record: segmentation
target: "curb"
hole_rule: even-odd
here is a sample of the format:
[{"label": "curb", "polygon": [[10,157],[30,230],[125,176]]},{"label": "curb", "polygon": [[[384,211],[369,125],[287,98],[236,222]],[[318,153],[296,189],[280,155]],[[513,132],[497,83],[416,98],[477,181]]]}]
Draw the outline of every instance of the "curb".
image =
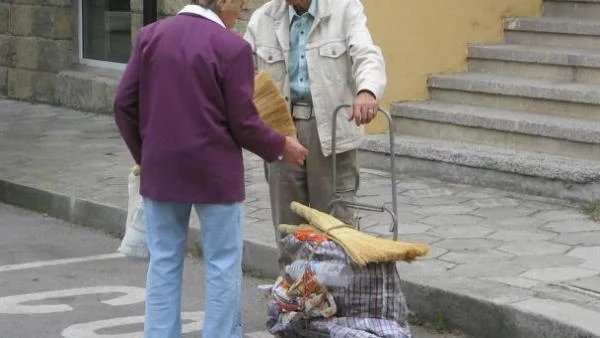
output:
[{"label": "curb", "polygon": [[[555,318],[551,318],[535,312],[522,310],[510,305],[497,303],[484,298],[467,294],[468,290],[450,290],[413,281],[402,279],[402,288],[412,311],[419,316],[431,322],[456,327],[475,337],[498,338],[569,337],[591,338],[600,337],[583,327]],[[123,235],[127,211],[124,209],[29,186],[0,179],[0,202],[34,211],[72,223],[100,230],[110,235],[119,237]],[[257,273],[260,277],[273,278],[278,274],[277,247],[250,240],[244,238],[243,264],[244,270]],[[200,235],[198,229],[190,228],[189,246],[200,250],[198,239]]]}]

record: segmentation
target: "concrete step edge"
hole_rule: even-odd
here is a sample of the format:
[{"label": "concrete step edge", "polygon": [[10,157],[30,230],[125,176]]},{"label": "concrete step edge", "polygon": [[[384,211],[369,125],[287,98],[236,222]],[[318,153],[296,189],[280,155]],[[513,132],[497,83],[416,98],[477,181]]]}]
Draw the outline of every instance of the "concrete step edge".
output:
[{"label": "concrete step edge", "polygon": [[[537,177],[549,180],[555,180],[577,184],[595,183],[600,181],[600,162],[517,150],[506,149],[469,143],[408,136],[395,136],[395,156],[403,156],[431,161],[441,162],[460,166],[486,169],[532,177]],[[390,153],[389,141],[386,135],[368,135],[361,149],[365,151],[388,154]]]},{"label": "concrete step edge", "polygon": [[564,48],[556,48],[540,46],[533,46],[509,44],[473,44],[468,47],[469,51],[469,59],[481,59],[488,60],[509,61],[527,63],[556,65],[563,66],[600,68],[600,50],[596,51]]},{"label": "concrete step edge", "polygon": [[[459,328],[472,335],[499,338],[509,336],[544,337],[555,333],[561,336],[590,336],[591,332],[583,327],[579,327],[570,323],[545,316],[539,313],[525,310],[509,304],[499,304],[483,297],[460,293],[458,289],[433,286],[415,279],[402,277],[402,287],[412,310],[421,316],[434,320],[438,319],[441,313],[447,320],[449,325]],[[116,235],[115,230],[121,229],[124,223],[126,216],[126,210],[121,208],[69,196],[43,189],[0,179],[0,202],[10,204],[54,217]],[[276,258],[278,254],[275,246],[244,239],[244,268],[261,273],[266,277],[274,278],[278,274],[273,267],[277,265]],[[95,217],[99,214],[114,216],[107,218],[113,222]],[[485,328],[476,324],[486,322]],[[77,207],[77,205],[87,205],[87,207]],[[481,282],[469,279],[470,282]],[[508,323],[506,318],[512,318]]]},{"label": "concrete step edge", "polygon": [[600,20],[580,20],[568,18],[540,17],[523,17],[519,18],[510,18],[505,20],[504,25],[505,30],[510,31],[536,32],[543,33],[552,33],[577,35],[596,36],[600,37]]},{"label": "concrete step edge", "polygon": [[458,104],[448,103],[440,101],[425,101],[421,102],[412,102],[392,103],[391,112],[393,116],[421,120],[501,131],[586,143],[600,144],[600,121],[595,121],[572,118],[551,116],[526,112],[512,111]]},{"label": "concrete step edge", "polygon": [[524,78],[503,76],[491,74],[468,72],[469,73],[443,74],[432,75],[428,77],[428,87],[436,89],[445,89],[510,96],[577,103],[600,105],[600,86],[580,83],[554,83],[549,81],[539,80],[533,80]]}]

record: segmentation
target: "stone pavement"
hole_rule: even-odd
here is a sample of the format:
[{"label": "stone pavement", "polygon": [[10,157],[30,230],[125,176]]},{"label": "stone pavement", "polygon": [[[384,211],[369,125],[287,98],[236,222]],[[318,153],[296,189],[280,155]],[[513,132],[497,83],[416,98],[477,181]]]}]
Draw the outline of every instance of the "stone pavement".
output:
[{"label": "stone pavement", "polygon": [[[400,240],[430,243],[432,250],[428,257],[412,264],[398,263],[409,305],[418,315],[459,328],[474,337],[600,337],[600,224],[588,220],[577,207],[567,202],[478,187],[451,184],[430,179],[401,176],[398,182]],[[87,114],[56,107],[0,100],[0,200],[52,215],[68,221],[98,228],[114,234],[122,233],[127,202],[127,175],[132,163],[110,116]],[[244,263],[247,268],[271,275],[275,274],[276,250],[271,222],[267,189],[260,159],[251,154],[246,154],[247,210]],[[390,185],[386,173],[363,171],[359,196],[361,201],[371,203],[389,201]],[[378,235],[388,236],[389,219],[386,214],[360,212],[362,230]],[[194,245],[197,231],[192,231],[192,241]]]}]

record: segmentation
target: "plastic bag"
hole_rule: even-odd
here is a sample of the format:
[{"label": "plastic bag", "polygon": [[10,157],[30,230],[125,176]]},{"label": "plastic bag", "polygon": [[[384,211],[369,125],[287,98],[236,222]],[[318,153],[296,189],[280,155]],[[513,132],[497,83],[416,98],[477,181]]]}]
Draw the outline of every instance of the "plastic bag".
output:
[{"label": "plastic bag", "polygon": [[135,166],[131,171],[128,178],[128,207],[125,234],[117,251],[129,257],[146,259],[149,255],[146,240],[145,219],[142,204],[142,198],[139,192],[140,184],[139,167]]}]

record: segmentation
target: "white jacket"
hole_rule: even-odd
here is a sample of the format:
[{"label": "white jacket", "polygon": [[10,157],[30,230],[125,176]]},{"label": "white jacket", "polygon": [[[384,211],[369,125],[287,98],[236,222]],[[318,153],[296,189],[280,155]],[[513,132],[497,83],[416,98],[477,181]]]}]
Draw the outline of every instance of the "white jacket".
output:
[{"label": "white jacket", "polygon": [[[358,92],[364,89],[374,93],[378,100],[382,98],[386,83],[385,63],[380,48],[374,45],[368,28],[363,6],[359,0],[318,0],[317,13],[306,46],[306,53],[312,98],[319,136],[324,155],[328,157],[331,153],[332,118],[334,109],[341,104],[352,104]],[[251,17],[244,38],[252,45],[258,70],[265,70],[271,74],[285,97],[289,97],[290,89],[288,71],[290,40],[289,36],[290,28],[288,8],[284,0],[271,0],[256,10]],[[338,113],[336,153],[359,148],[364,134],[363,129],[348,121],[346,112]]]}]

